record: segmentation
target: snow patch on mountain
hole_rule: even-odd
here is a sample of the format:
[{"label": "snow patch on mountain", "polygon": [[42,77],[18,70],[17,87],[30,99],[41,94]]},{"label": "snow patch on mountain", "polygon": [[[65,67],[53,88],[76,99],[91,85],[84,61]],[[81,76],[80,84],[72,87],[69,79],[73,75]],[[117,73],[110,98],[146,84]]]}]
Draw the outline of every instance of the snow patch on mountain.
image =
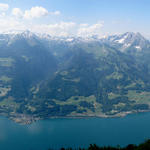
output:
[{"label": "snow patch on mountain", "polygon": [[120,43],[124,43],[125,39],[119,39],[121,40],[116,40],[116,42]]},{"label": "snow patch on mountain", "polygon": [[139,46],[135,46],[135,48],[141,50],[141,47]]}]

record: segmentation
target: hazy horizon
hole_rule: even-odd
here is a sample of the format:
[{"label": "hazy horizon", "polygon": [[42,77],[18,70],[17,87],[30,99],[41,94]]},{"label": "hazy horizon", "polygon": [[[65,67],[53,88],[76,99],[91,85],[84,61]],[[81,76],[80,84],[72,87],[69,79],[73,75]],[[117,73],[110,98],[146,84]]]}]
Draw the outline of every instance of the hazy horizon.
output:
[{"label": "hazy horizon", "polygon": [[150,23],[149,18],[149,7],[150,2],[147,0],[139,1],[141,0],[128,0],[124,1],[118,0],[100,0],[102,1],[96,0],[81,0],[83,1],[75,0],[77,1],[71,0],[43,0],[45,1],[39,0],[21,0],[23,1],[15,0],[0,0],[0,32],[4,32],[10,30],[29,30],[33,32],[43,33],[47,33],[53,36],[69,36],[67,35],[76,36],[82,36],[84,37],[93,35],[104,36],[104,35],[121,34],[127,32],[139,32],[147,38],[150,39],[149,27]]}]

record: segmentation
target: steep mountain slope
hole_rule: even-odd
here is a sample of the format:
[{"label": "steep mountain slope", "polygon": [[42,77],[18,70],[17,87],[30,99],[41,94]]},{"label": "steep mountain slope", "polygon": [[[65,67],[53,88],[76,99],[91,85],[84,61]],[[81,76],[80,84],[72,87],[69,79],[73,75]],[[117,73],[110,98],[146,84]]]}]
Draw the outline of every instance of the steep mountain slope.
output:
[{"label": "steep mountain slope", "polygon": [[127,33],[120,35],[116,35],[110,36],[102,40],[105,42],[115,47],[123,52],[134,54],[143,50],[144,49],[148,49],[150,44],[150,42],[143,37],[140,33],[136,33],[128,32]]},{"label": "steep mountain slope", "polygon": [[150,74],[150,47],[150,42],[138,33],[126,33],[122,35],[113,36],[103,39],[98,39],[94,38],[90,39],[74,38],[53,38],[49,36],[38,36],[28,31],[23,33],[13,34],[0,34],[0,40],[0,113],[13,119],[20,122],[27,121],[31,122],[36,119],[55,117],[62,116],[60,117],[95,116],[99,116],[108,117],[124,115],[131,112],[148,111],[150,110],[150,82],[149,78]]},{"label": "steep mountain slope", "polygon": [[38,39],[36,39],[32,38],[32,40],[28,37],[25,36],[21,34],[17,35],[1,35],[6,43],[3,43],[3,45],[0,45],[0,99],[0,110],[1,112],[12,113],[17,112],[18,108],[20,108],[21,104],[26,103],[25,100],[29,100],[29,98],[31,94],[31,88],[41,82],[42,80],[48,78],[46,77],[51,77],[56,70],[57,68],[57,61],[49,51],[42,45]]},{"label": "steep mountain slope", "polygon": [[[89,115],[94,116],[103,115],[118,115],[118,113],[130,111],[145,110],[149,109],[149,106],[143,102],[136,102],[136,99],[130,97],[130,93],[131,94],[139,95],[135,92],[139,92],[139,93],[147,91],[149,95],[149,86],[150,88],[149,75],[148,70],[146,70],[145,66],[137,63],[136,62],[133,57],[122,53],[105,45],[105,50],[107,50],[107,54],[98,57],[91,53],[87,53],[85,50],[81,49],[76,50],[73,54],[67,65],[61,70],[57,72],[54,78],[45,82],[41,87],[39,91],[35,97],[40,99],[45,100],[49,99],[54,112],[52,113],[47,113],[48,116],[57,116],[56,114],[64,116],[64,115],[75,116],[84,116]],[[37,109],[35,104],[31,105],[38,111],[39,105],[37,102]],[[69,112],[68,109],[64,110],[60,107],[67,107],[71,109]],[[99,49],[103,54],[103,46],[100,46]],[[45,107],[40,110],[45,112]],[[49,104],[47,103],[46,107],[49,107]],[[57,109],[57,111],[54,111],[53,109]]]}]

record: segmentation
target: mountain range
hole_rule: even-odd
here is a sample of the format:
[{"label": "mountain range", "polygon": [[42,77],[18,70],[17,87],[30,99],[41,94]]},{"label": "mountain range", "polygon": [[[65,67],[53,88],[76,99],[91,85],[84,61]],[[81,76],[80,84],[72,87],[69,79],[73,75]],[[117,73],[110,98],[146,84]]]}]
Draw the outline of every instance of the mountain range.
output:
[{"label": "mountain range", "polygon": [[52,37],[49,35],[39,35],[26,30],[25,32],[10,32],[0,34],[0,114],[21,123],[30,123],[36,120],[57,117],[108,117],[123,116],[129,113],[148,111],[150,110],[150,41],[145,38],[139,33],[128,32],[124,34],[108,36],[104,38],[99,38],[95,36],[87,38],[75,37]]}]

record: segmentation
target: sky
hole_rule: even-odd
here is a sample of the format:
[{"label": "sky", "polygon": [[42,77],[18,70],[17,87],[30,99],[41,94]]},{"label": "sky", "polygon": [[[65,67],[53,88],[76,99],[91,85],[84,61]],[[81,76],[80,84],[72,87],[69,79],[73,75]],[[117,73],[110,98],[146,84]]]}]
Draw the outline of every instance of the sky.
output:
[{"label": "sky", "polygon": [[82,36],[84,37],[96,35],[101,37],[106,35],[115,34],[121,34],[127,32],[139,32],[145,36],[145,37],[150,39],[150,29],[149,31],[150,23],[150,0],[0,0],[0,32],[5,32],[13,30],[29,30],[33,32],[44,33],[49,34],[53,36]]}]

